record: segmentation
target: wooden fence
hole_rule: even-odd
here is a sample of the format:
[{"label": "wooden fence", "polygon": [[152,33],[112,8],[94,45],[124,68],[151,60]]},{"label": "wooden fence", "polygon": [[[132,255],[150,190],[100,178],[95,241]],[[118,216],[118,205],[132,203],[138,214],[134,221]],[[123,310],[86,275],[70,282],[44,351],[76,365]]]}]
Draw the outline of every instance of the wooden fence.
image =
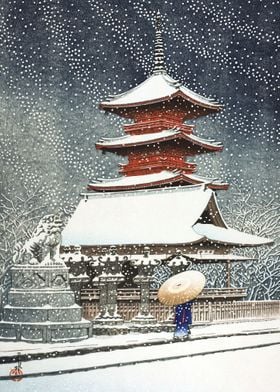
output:
[{"label": "wooden fence", "polygon": [[[218,299],[222,300],[226,298],[229,299],[243,299],[247,294],[247,290],[244,288],[205,288],[201,294],[197,299]],[[140,288],[118,288],[117,293],[117,297],[118,301],[140,301]],[[99,289],[94,289],[81,289],[81,302],[94,301],[99,301]],[[156,300],[158,290],[150,290],[150,300],[152,301]]]},{"label": "wooden fence", "polygon": [[[276,318],[280,317],[280,301],[234,301],[232,302],[218,302],[211,304],[210,302],[209,321],[235,320],[244,319],[267,319]],[[199,314],[197,320],[201,322]]]},{"label": "wooden fence", "polygon": [[[227,320],[258,319],[270,319],[280,317],[280,301],[220,301],[218,302],[195,302],[193,306],[193,321],[199,323],[203,323]],[[139,313],[139,302],[118,301],[118,312],[127,322]],[[163,305],[156,301],[151,301],[150,309],[153,316],[159,321],[165,321],[172,313],[172,308]],[[86,319],[92,320],[98,313],[98,302],[94,301],[95,302],[83,302],[83,314]]]}]

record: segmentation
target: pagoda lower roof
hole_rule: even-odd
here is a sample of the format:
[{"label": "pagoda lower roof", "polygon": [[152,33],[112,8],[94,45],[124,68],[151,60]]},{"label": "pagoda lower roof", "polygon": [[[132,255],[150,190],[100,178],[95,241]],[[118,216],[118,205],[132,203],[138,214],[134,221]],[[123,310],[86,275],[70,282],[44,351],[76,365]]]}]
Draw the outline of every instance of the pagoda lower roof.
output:
[{"label": "pagoda lower roof", "polygon": [[268,239],[251,235],[229,228],[224,225],[218,226],[211,224],[197,224],[198,221],[210,202],[215,202],[214,192],[204,186],[185,186],[147,190],[112,193],[85,193],[76,210],[68,222],[62,233],[62,245],[67,246],[71,245],[92,246],[125,245],[179,245],[207,242],[217,242],[229,245],[250,246],[265,244],[273,242]]},{"label": "pagoda lower roof", "polygon": [[214,178],[209,178],[191,174],[187,174],[180,171],[174,171],[164,170],[158,173],[134,176],[125,176],[113,179],[100,179],[90,183],[88,187],[89,190],[100,191],[117,191],[133,189],[151,188],[156,186],[167,185],[171,185],[178,182],[186,184],[190,184],[195,185],[200,184],[204,184],[211,188],[216,189],[228,189],[228,184],[220,181]]},{"label": "pagoda lower roof", "polygon": [[101,149],[119,149],[140,146],[144,145],[148,145],[152,143],[158,143],[167,141],[172,140],[186,140],[186,141],[199,146],[208,150],[212,150],[217,151],[222,150],[223,147],[221,143],[213,140],[207,140],[189,133],[185,133],[176,127],[171,129],[161,131],[148,134],[134,135],[127,135],[122,137],[114,138],[101,138],[96,144],[96,148]]},{"label": "pagoda lower roof", "polygon": [[165,101],[169,101],[175,97],[180,97],[184,100],[189,102],[192,104],[215,111],[219,111],[222,107],[219,103],[215,102],[213,99],[204,97],[196,93],[184,86],[182,84],[165,73],[161,73],[159,74],[154,74],[137,86],[121,94],[112,96],[106,101],[101,102],[100,107],[106,109],[133,107],[157,103]]}]

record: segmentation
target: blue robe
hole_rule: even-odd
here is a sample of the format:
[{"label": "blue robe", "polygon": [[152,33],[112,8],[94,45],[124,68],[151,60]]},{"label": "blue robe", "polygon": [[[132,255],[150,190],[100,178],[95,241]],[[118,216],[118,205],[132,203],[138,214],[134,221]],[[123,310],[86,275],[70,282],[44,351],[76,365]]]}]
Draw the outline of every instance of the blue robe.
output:
[{"label": "blue robe", "polygon": [[176,337],[187,337],[189,333],[190,326],[192,323],[192,313],[191,309],[192,305],[192,301],[182,304],[176,306],[175,313],[175,321],[176,325],[174,335]]}]

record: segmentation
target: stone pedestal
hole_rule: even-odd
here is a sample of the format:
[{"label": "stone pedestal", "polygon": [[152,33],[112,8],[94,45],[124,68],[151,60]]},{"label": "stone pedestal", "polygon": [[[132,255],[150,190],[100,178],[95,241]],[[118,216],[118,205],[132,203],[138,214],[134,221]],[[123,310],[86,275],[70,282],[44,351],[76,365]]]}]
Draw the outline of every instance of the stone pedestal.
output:
[{"label": "stone pedestal", "polygon": [[117,275],[113,276],[100,275],[98,279],[99,280],[100,294],[99,305],[100,311],[98,316],[94,319],[94,323],[115,325],[123,323],[123,318],[118,314],[117,305],[117,288],[118,284],[125,280],[122,274]]},{"label": "stone pedestal", "polygon": [[81,246],[77,246],[71,247],[64,247],[64,252],[60,254],[60,257],[69,269],[69,277],[70,287],[73,291],[75,295],[75,301],[81,306],[81,291],[85,283],[89,282],[89,277],[87,274],[87,266],[91,258],[81,253]]},{"label": "stone pedestal", "polygon": [[152,281],[152,277],[148,276],[138,275],[134,278],[134,282],[138,284],[140,287],[140,309],[138,315],[135,316],[131,321],[131,323],[142,324],[153,324],[157,323],[157,321],[155,317],[150,314],[150,282]]},{"label": "stone pedestal", "polygon": [[132,324],[139,324],[143,325],[148,324],[157,324],[156,318],[150,314],[150,285],[153,279],[153,271],[154,267],[160,263],[160,260],[156,260],[155,256],[150,255],[150,251],[149,247],[144,247],[144,254],[137,259],[131,261],[132,266],[137,266],[138,270],[138,274],[134,279],[135,283],[140,286],[140,309],[138,315],[134,317],[131,321]]},{"label": "stone pedestal", "polygon": [[92,334],[91,322],[82,318],[82,308],[75,303],[75,296],[69,286],[69,276],[67,267],[62,262],[49,265],[35,264],[37,265],[17,265],[11,268],[10,272],[11,276],[11,286],[7,293],[7,297],[2,310],[2,320],[0,323],[0,339],[15,340],[23,340],[33,342],[52,342],[78,340],[88,338]]},{"label": "stone pedestal", "polygon": [[127,256],[121,256],[116,251],[116,247],[111,246],[108,254],[105,248],[103,255],[92,261],[91,265],[94,269],[96,273],[96,276],[93,283],[100,289],[99,308],[99,315],[94,320],[94,330],[98,331],[102,325],[108,327],[108,328],[123,324],[124,320],[118,313],[117,304],[117,288],[119,284],[124,281],[124,277],[122,273],[122,265],[127,260]]}]

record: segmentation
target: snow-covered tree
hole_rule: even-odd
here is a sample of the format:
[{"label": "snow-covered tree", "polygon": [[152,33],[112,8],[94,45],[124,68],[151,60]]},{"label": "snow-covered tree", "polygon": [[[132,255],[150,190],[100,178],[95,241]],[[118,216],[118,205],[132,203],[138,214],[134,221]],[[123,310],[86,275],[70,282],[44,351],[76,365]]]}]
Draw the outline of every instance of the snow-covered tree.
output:
[{"label": "snow-covered tree", "polygon": [[34,228],[44,213],[46,206],[41,204],[41,198],[42,194],[40,189],[31,190],[23,186],[21,194],[13,197],[10,192],[0,194],[0,286],[3,281],[5,274],[13,263],[13,257],[16,249],[21,247],[24,242],[30,237]]},{"label": "snow-covered tree", "polygon": [[[237,287],[248,287],[248,299],[255,300],[266,299],[279,299],[280,295],[279,279],[280,275],[280,242],[279,238],[280,230],[280,203],[275,199],[259,199],[255,200],[253,191],[247,193],[237,187],[236,190],[230,202],[223,208],[223,214],[227,222],[233,227],[242,231],[274,239],[274,244],[245,250],[247,255],[253,258],[253,260],[245,263],[236,263],[233,268],[232,275],[232,282]],[[244,251],[236,250],[242,254]]]}]

